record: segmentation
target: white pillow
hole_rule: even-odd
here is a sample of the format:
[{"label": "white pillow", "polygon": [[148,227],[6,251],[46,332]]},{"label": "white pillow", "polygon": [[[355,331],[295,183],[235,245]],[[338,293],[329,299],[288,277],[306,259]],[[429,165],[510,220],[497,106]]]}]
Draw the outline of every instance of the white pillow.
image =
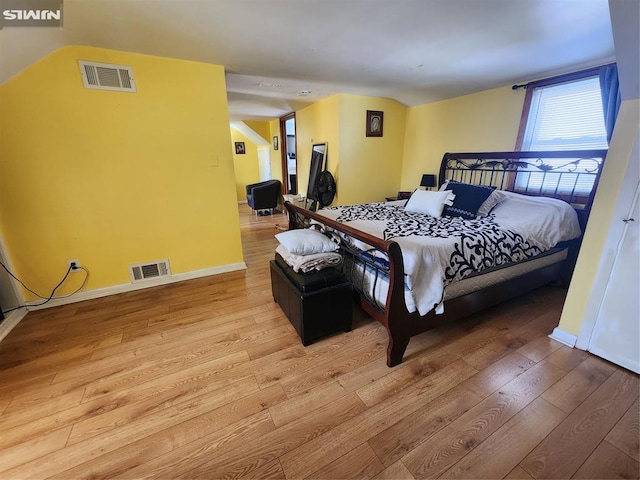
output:
[{"label": "white pillow", "polygon": [[507,195],[501,190],[495,189],[491,194],[481,205],[478,209],[477,214],[480,217],[487,216],[496,205],[506,199]]},{"label": "white pillow", "polygon": [[436,218],[440,218],[445,205],[452,205],[456,195],[450,191],[436,191],[416,190],[410,198],[405,207],[406,212],[425,214]]},{"label": "white pillow", "polygon": [[501,226],[514,231],[524,236],[527,241],[533,241],[543,249],[548,249],[554,246],[559,242],[573,239],[582,235],[576,211],[567,203],[561,200],[552,198],[530,196],[504,191],[506,199],[495,206],[492,212],[495,221]]},{"label": "white pillow", "polygon": [[277,239],[290,253],[298,255],[307,255],[331,252],[338,250],[339,246],[326,236],[314,229],[295,229],[279,233],[275,235]]}]

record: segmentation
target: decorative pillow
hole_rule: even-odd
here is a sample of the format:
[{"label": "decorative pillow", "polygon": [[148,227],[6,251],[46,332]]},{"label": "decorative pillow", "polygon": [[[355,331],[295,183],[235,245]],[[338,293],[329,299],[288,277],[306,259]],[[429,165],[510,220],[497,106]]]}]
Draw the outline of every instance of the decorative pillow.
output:
[{"label": "decorative pillow", "polygon": [[452,206],[444,206],[443,214],[449,216],[457,216],[468,219],[475,219],[478,214],[478,210],[482,204],[486,201],[496,187],[487,186],[466,184],[453,181],[448,181],[445,191],[452,191],[456,196]]},{"label": "decorative pillow", "polygon": [[487,216],[496,205],[506,199],[507,195],[501,190],[495,189],[490,195],[482,204],[478,209],[477,214],[479,217]]},{"label": "decorative pillow", "polygon": [[416,190],[409,199],[404,210],[407,212],[425,214],[437,218],[441,218],[444,206],[453,204],[455,196],[451,191],[442,192],[436,191]]},{"label": "decorative pillow", "polygon": [[298,255],[308,255],[320,253],[334,252],[339,248],[338,244],[334,242],[326,236],[314,229],[295,229],[279,233],[275,235],[277,239],[290,253]]}]

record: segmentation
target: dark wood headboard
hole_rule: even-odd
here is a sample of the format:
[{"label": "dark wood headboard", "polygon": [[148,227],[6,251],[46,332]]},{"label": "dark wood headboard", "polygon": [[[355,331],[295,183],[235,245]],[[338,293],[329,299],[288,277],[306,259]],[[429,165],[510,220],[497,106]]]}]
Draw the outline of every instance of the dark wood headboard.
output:
[{"label": "dark wood headboard", "polygon": [[494,186],[499,189],[511,191],[528,195],[553,197],[565,200],[577,209],[583,211],[586,220],[590,211],[606,155],[607,150],[572,150],[568,151],[537,151],[466,153],[446,153],[443,158],[439,174],[439,185],[450,179],[465,183]]}]

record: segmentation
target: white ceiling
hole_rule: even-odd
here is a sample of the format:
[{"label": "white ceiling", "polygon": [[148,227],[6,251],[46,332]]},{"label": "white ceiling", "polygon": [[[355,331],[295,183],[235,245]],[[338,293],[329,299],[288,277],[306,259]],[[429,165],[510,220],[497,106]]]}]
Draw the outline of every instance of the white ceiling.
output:
[{"label": "white ceiling", "polygon": [[[42,57],[64,45],[85,45],[220,64],[226,68],[230,116],[232,120],[274,118],[338,92],[388,97],[409,106],[418,105],[614,61],[614,48],[607,0],[64,0],[64,28],[4,28],[0,34],[0,82],[3,82]],[[297,94],[302,89],[312,92],[304,98]]]}]

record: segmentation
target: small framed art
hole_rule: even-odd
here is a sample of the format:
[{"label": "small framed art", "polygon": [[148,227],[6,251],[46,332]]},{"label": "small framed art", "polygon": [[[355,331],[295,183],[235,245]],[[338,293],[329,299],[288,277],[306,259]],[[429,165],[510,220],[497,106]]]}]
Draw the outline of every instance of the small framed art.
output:
[{"label": "small framed art", "polygon": [[366,137],[383,137],[383,111],[378,111],[366,110]]},{"label": "small framed art", "polygon": [[245,151],[245,143],[243,142],[235,142],[235,153],[239,155],[247,153]]}]

